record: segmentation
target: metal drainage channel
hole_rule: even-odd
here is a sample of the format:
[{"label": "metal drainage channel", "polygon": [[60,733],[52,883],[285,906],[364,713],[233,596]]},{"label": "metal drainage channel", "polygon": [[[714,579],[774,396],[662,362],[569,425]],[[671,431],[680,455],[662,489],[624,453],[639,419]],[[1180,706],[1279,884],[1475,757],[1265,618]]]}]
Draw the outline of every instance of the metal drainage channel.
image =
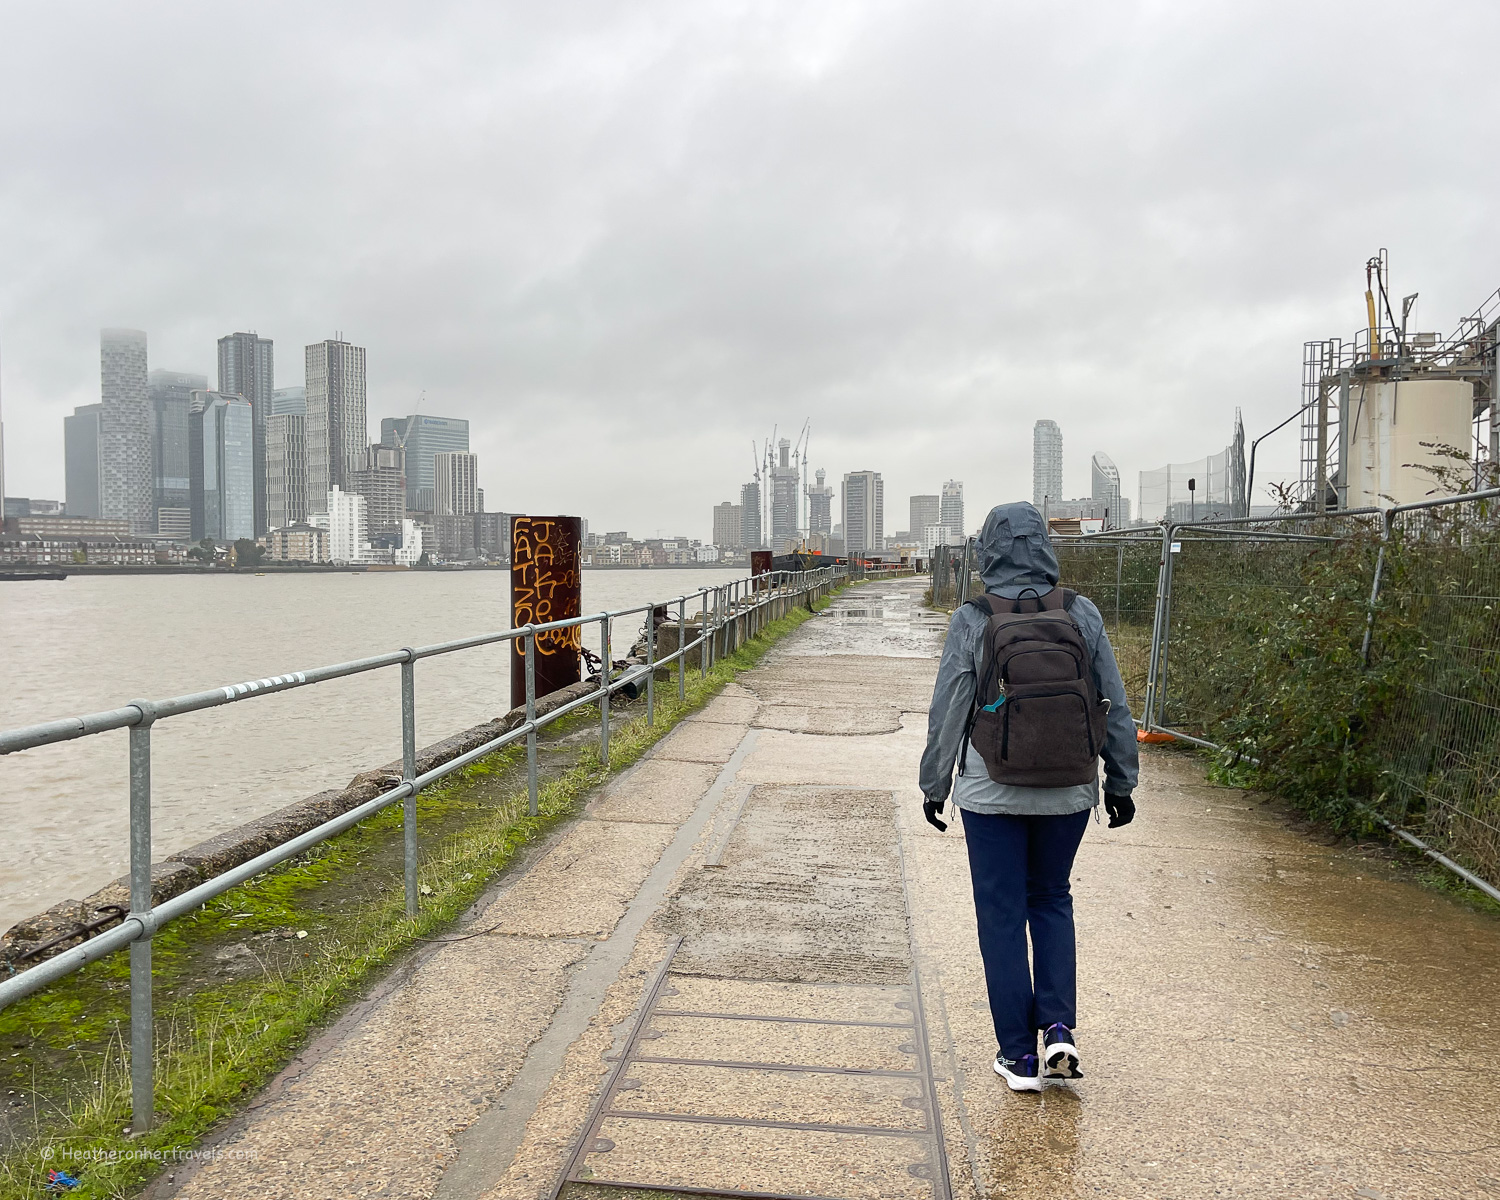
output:
[{"label": "metal drainage channel", "polygon": [[[660,1008],[661,1001],[678,993],[669,983],[671,965],[684,939],[674,939],[643,1000],[623,1050],[608,1075],[606,1085],[573,1143],[566,1165],[549,1195],[558,1200],[567,1183],[687,1194],[753,1197],[759,1200],[844,1200],[848,1198],[798,1193],[751,1191],[716,1186],[635,1182],[581,1174],[588,1154],[613,1150],[614,1143],[600,1135],[604,1122],[610,1118],[793,1130],[803,1132],[901,1137],[929,1143],[928,1161],[910,1165],[909,1174],[932,1184],[934,1200],[953,1200],[933,1076],[917,968],[914,963],[909,987],[911,1000],[896,1003],[912,1012],[912,1023],[802,1018]],[[910,1079],[921,1083],[923,1129],[827,1124],[688,1114],[653,1113],[615,1106],[631,1063],[702,1066],[722,1069],[817,1073]],[[901,1029],[911,1029],[919,1071],[902,1071],[795,1064],[656,1057],[640,1053],[640,1043],[650,1039],[649,1023],[653,1016]],[[764,982],[715,976],[720,982]]]}]

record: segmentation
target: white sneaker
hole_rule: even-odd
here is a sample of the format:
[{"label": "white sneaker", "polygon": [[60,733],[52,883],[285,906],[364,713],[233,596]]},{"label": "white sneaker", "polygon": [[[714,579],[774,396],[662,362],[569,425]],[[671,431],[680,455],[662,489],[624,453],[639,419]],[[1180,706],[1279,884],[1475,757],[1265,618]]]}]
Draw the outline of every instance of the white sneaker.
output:
[{"label": "white sneaker", "polygon": [[1043,1030],[1044,1062],[1044,1077],[1051,1078],[1078,1079],[1083,1077],[1079,1065],[1080,1060],[1074,1032],[1062,1023],[1054,1023]]},{"label": "white sneaker", "polygon": [[1042,1092],[1043,1084],[1038,1069],[1037,1055],[1031,1054],[1022,1055],[1017,1061],[1004,1058],[1002,1053],[998,1052],[993,1065],[995,1073],[1002,1077],[1012,1092]]}]

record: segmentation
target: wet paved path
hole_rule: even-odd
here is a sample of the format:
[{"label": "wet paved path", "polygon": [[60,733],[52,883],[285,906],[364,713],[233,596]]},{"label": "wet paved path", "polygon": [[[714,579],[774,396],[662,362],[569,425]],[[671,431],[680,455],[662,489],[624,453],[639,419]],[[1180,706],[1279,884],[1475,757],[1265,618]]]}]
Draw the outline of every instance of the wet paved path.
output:
[{"label": "wet paved path", "polygon": [[159,1196],[549,1198],[567,1170],[566,1196],[627,1196],[597,1182],[847,1198],[1038,1197],[1500,1197],[1500,1014],[1500,921],[1471,914],[1358,855],[1332,852],[1289,829],[1252,795],[1206,785],[1196,759],[1159,749],[1145,757],[1137,822],[1118,831],[1091,824],[1074,874],[1080,947],[1080,1038],[1087,1079],[1013,1097],[997,1081],[960,829],[941,834],[921,822],[915,779],[943,619],[920,610],[916,582],[853,589],[619,779],[472,915],[477,929],[504,921],[496,934],[434,949],[330,1033],[225,1138],[256,1161],[221,1161],[156,1192]]}]

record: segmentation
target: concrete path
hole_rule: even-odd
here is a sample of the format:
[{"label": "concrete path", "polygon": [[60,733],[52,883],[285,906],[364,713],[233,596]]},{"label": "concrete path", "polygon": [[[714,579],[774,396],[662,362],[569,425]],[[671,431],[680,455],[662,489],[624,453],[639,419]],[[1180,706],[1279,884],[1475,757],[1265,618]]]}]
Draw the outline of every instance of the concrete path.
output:
[{"label": "concrete path", "polygon": [[1500,926],[1400,880],[1373,858],[1329,850],[1292,831],[1251,794],[1206,786],[1197,760],[1167,749],[1146,756],[1136,824],[1116,832],[1091,824],[1075,873],[1080,950],[1080,1040],[1087,1079],[1013,1097],[997,1082],[960,828],[941,834],[921,822],[915,777],[944,619],[921,610],[916,581],[854,589],[610,786],[470,915],[472,927],[496,933],[431,949],[306,1053],[220,1142],[241,1154],[159,1183],[154,1196],[542,1200],[569,1174],[563,1195],[613,1197],[618,1186],[845,1198],[1042,1197],[1500,1197],[1500,1018],[1494,1017]]}]

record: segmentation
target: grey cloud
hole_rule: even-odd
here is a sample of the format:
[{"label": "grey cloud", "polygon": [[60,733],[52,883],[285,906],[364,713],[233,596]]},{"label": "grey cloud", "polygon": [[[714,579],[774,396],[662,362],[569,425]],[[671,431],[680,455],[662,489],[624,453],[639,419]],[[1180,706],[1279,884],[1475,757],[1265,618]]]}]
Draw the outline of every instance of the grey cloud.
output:
[{"label": "grey cloud", "polygon": [[[181,4],[0,7],[0,334],[12,492],[61,492],[61,414],[97,396],[97,327],[125,323],[150,331],[153,364],[210,371],[215,337],[248,326],[277,340],[279,379],[300,383],[303,344],[339,330],[370,348],[371,418],[406,411],[425,388],[427,411],[471,417],[491,504],[579,511],[600,525],[708,533],[708,510],[748,473],[749,438],[812,418],[814,458],[830,470],[882,469],[894,529],[909,493],[965,478],[972,508],[1029,494],[1031,421],[1050,415],[1064,427],[1069,490],[1085,491],[1089,451],[1107,449],[1125,474],[1222,447],[1238,404],[1253,435],[1296,405],[1302,340],[1352,331],[1360,319],[1363,258],[1390,245],[1400,291],[1423,291],[1422,323],[1445,329],[1500,282],[1491,245],[1490,60],[1498,16],[1477,2],[1415,12],[1408,4],[914,3],[708,3],[256,6],[253,21],[216,6]],[[1293,469],[1291,438],[1266,455],[1270,472]]]}]

